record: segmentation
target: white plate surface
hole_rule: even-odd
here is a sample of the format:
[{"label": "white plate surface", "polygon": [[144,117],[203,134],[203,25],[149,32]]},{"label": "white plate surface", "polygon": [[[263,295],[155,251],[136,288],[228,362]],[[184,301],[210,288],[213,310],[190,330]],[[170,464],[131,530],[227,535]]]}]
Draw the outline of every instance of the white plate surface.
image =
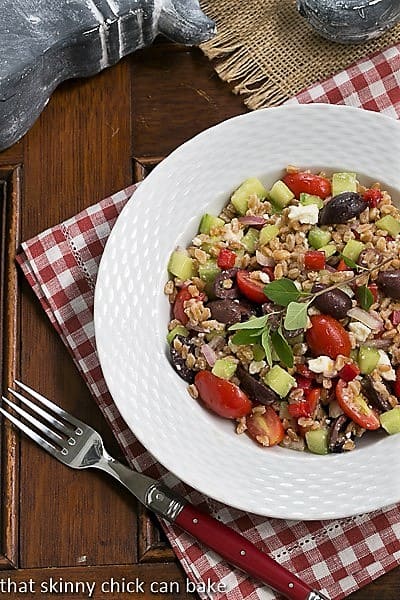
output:
[{"label": "white plate surface", "polygon": [[378,114],[347,107],[323,105],[308,105],[265,109],[231,119],[202,133],[176,150],[149,175],[122,212],[110,236],[101,262],[95,294],[95,331],[100,360],[107,384],[118,408],[129,427],[146,448],[168,469],[185,482],[207,495],[227,504],[256,514],[293,519],[319,519],[343,517],[373,510],[400,501],[400,471],[396,462],[400,449],[400,436],[367,435],[353,452],[322,457],[280,448],[261,449],[245,435],[235,435],[233,423],[213,416],[188,395],[186,385],[169,365],[165,338],[170,308],[162,290],[167,279],[166,267],[169,256],[176,245],[188,243],[197,231],[200,216],[205,212],[218,212],[238,185],[249,176],[257,176],[268,186],[279,177],[287,164],[314,169],[357,171],[366,184],[381,180],[391,191],[400,189],[400,123]]}]

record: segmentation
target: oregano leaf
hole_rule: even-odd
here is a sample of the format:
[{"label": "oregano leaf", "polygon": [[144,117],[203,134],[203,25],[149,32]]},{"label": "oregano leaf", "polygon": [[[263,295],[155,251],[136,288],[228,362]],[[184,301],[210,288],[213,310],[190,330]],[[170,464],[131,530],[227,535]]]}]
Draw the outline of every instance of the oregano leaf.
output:
[{"label": "oregano leaf", "polygon": [[293,367],[294,362],[294,358],[292,349],[283,335],[281,330],[277,330],[271,334],[271,341],[274,349],[279,358],[284,365],[289,368]]},{"label": "oregano leaf", "polygon": [[269,315],[265,315],[257,318],[250,318],[248,321],[235,323],[228,328],[230,331],[250,329],[263,329],[267,323]]},{"label": "oregano leaf", "polygon": [[292,331],[298,329],[306,329],[308,316],[307,312],[310,302],[305,303],[291,302],[288,306],[284,322],[284,326],[288,331]]},{"label": "oregano leaf", "polygon": [[272,301],[281,306],[288,306],[291,302],[295,302],[301,297],[301,293],[297,288],[293,281],[287,278],[282,278],[273,281],[266,285],[263,292],[267,295],[268,299]]},{"label": "oregano leaf", "polygon": [[265,356],[266,358],[267,364],[271,367],[273,363],[272,354],[272,346],[270,333],[270,329],[267,325],[263,331],[262,330],[261,340],[261,344],[265,352]]},{"label": "oregano leaf", "polygon": [[261,335],[261,329],[253,330],[245,329],[237,332],[232,338],[232,343],[236,345],[243,345],[259,343],[259,339]]},{"label": "oregano leaf", "polygon": [[368,311],[374,302],[374,297],[372,293],[369,288],[365,285],[364,285],[357,288],[356,295],[361,307],[362,308]]}]

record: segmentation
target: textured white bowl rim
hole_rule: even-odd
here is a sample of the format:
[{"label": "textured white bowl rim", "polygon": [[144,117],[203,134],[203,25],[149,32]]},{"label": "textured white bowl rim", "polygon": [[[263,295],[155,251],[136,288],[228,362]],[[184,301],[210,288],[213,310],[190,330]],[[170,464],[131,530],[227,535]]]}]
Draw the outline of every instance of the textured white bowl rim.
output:
[{"label": "textured white bowl rim", "polygon": [[125,421],[138,439],[157,460],[184,482],[208,496],[241,510],[271,517],[303,520],[341,518],[375,510],[400,501],[400,471],[392,464],[400,449],[400,435],[363,439],[356,450],[346,454],[319,456],[278,448],[263,449],[244,436],[235,436],[233,423],[212,415],[189,396],[186,385],[168,364],[165,337],[169,308],[163,291],[169,254],[178,243],[185,244],[195,235],[201,213],[220,210],[232,191],[245,177],[258,176],[270,185],[288,163],[302,167],[353,170],[370,182],[382,181],[390,191],[400,190],[400,123],[388,117],[356,108],[312,103],[265,109],[232,118],[201,133],[178,148],[153,170],[124,208],[111,233],[102,257],[96,286],[94,315],[97,349],[106,382],[117,407]]}]

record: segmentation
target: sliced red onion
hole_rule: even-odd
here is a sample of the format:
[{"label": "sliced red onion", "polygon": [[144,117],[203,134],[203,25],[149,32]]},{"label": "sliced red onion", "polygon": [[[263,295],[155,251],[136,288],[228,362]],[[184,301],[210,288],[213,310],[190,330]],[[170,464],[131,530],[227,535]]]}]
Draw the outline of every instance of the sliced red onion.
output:
[{"label": "sliced red onion", "polygon": [[214,351],[209,345],[205,344],[201,345],[201,350],[209,366],[213,367],[216,361],[216,355]]},{"label": "sliced red onion", "polygon": [[375,331],[379,331],[383,329],[384,324],[381,318],[376,316],[370,312],[368,312],[358,307],[354,307],[347,312],[347,315],[359,321],[371,329]]},{"label": "sliced red onion", "polygon": [[257,263],[263,266],[265,266],[274,267],[276,263],[274,259],[272,257],[268,257],[264,255],[264,254],[257,250],[256,251],[256,257]]},{"label": "sliced red onion", "polygon": [[260,216],[257,216],[249,215],[247,216],[239,217],[239,223],[240,221],[243,225],[247,225],[256,227],[260,227],[264,226],[267,222],[267,221],[264,217]]}]

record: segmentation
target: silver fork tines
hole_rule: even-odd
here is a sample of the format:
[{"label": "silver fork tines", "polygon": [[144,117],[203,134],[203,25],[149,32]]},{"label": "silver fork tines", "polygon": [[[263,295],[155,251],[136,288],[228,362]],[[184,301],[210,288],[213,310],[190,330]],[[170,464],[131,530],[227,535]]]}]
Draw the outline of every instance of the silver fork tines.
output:
[{"label": "silver fork tines", "polygon": [[[91,427],[70,414],[25,384],[19,381],[14,381],[15,385],[25,393],[9,388],[8,393],[14,398],[22,403],[26,409],[2,395],[3,406],[0,406],[0,413],[26,434],[30,438],[62,463],[76,469],[95,467],[108,473],[130,490],[135,496],[150,508],[150,500],[158,488],[156,482],[150,478],[130,469],[110,456],[104,448],[101,436]],[[37,402],[27,398],[27,394]]]}]

